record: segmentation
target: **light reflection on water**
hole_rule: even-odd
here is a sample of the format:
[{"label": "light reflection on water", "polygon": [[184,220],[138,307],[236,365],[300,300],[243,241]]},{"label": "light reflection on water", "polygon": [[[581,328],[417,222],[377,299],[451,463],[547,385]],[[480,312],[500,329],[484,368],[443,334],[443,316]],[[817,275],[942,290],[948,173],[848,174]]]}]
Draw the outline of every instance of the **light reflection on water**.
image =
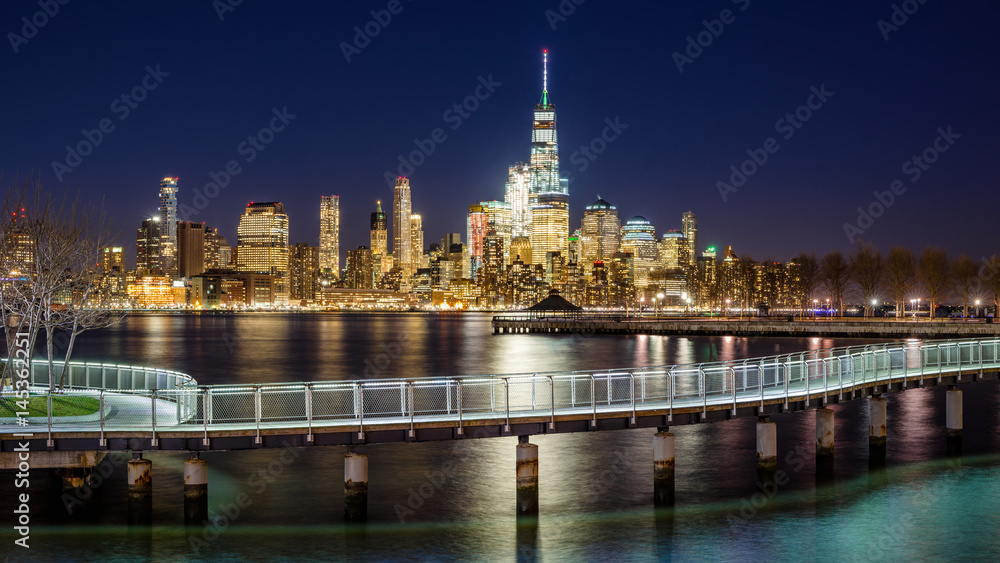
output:
[{"label": "light reflection on water", "polygon": [[[997,553],[992,501],[1000,490],[1000,463],[995,456],[972,460],[971,454],[1000,452],[997,424],[1000,389],[995,383],[966,386],[966,458],[959,470],[944,464],[943,389],[914,390],[889,396],[889,466],[888,476],[870,481],[867,466],[867,411],[863,400],[836,406],[837,486],[816,491],[812,455],[785,457],[797,446],[813,447],[815,418],[809,413],[777,415],[780,468],[788,473],[790,482],[747,521],[739,515],[755,491],[754,420],[747,419],[671,429],[677,436],[677,514],[671,519],[652,511],[651,429],[531,437],[539,447],[541,519],[536,529],[516,526],[514,515],[514,437],[437,443],[369,445],[358,449],[370,457],[369,523],[362,532],[343,530],[342,448],[311,448],[300,452],[291,464],[276,463],[280,452],[273,450],[207,453],[211,512],[217,516],[243,491],[253,500],[231,527],[200,553],[207,560],[277,558],[515,559],[542,555],[559,559],[643,560],[672,557],[683,559],[908,559]],[[705,362],[866,342],[812,338],[769,339],[647,336],[493,335],[486,315],[294,315],[214,316],[153,315],[132,317],[125,326],[81,337],[79,358],[157,366],[187,372],[203,383],[328,380],[353,378],[537,372]],[[102,490],[104,508],[92,519],[99,527],[59,523],[60,504],[37,507],[37,522],[57,525],[38,534],[34,558],[128,560],[144,551],[151,560],[186,559],[192,553],[181,523],[183,454],[153,453],[155,527],[152,539],[123,549],[125,510],[124,467],[119,467]],[[10,506],[10,487],[0,487],[0,506]],[[41,478],[32,484],[42,498],[48,485]],[[935,510],[921,509],[931,488]],[[268,482],[259,476],[270,468],[275,473]],[[414,496],[423,486],[429,497]]]}]

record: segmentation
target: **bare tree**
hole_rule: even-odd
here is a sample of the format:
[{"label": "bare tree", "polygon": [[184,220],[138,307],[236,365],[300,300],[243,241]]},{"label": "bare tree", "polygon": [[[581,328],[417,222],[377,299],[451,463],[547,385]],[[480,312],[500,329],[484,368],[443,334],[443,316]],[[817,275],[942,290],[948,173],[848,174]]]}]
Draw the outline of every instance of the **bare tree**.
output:
[{"label": "bare tree", "polygon": [[907,297],[912,291],[916,283],[916,259],[912,251],[904,247],[894,247],[889,251],[886,261],[886,285],[895,304],[897,318],[903,318]]},{"label": "bare tree", "polygon": [[972,295],[974,282],[979,272],[979,265],[966,255],[962,255],[953,262],[951,268],[951,272],[955,287],[961,297],[963,308],[963,317],[968,317],[968,310]]},{"label": "bare tree", "polygon": [[863,241],[856,246],[850,257],[850,275],[860,291],[866,313],[865,316],[874,316],[875,307],[874,302],[882,288],[885,278],[885,262],[880,251],[869,242]]},{"label": "bare tree", "polygon": [[992,294],[992,298],[994,305],[994,316],[1000,316],[1000,255],[992,255],[983,265],[983,271],[980,276],[986,283]]},{"label": "bare tree", "polygon": [[849,269],[848,263],[841,252],[835,251],[823,257],[820,268],[822,285],[830,292],[834,304],[838,305],[838,314],[843,315],[843,302],[845,293],[849,279],[848,275]]},{"label": "bare tree", "polygon": [[115,320],[115,316],[100,313],[102,305],[90,298],[96,290],[97,274],[93,270],[93,261],[99,254],[99,250],[111,241],[109,222],[102,210],[85,203],[78,198],[57,197],[43,189],[40,183],[29,181],[13,209],[4,209],[4,214],[17,218],[1,238],[8,240],[6,253],[17,257],[21,270],[16,277],[11,275],[4,287],[3,307],[5,319],[9,316],[22,318],[21,332],[28,332],[29,349],[33,350],[39,334],[44,333],[50,392],[55,389],[56,380],[54,369],[56,334],[64,330],[71,333],[64,360],[69,361],[76,335],[85,330],[105,326]]},{"label": "bare tree", "polygon": [[797,292],[803,305],[803,309],[807,308],[813,297],[820,282],[821,276],[821,270],[815,254],[800,253],[794,260],[798,268],[798,275]]},{"label": "bare tree", "polygon": [[926,247],[920,257],[917,270],[917,274],[920,281],[929,294],[930,302],[930,317],[935,317],[937,304],[946,296],[949,288],[950,277],[949,273],[950,265],[945,251],[936,247]]}]

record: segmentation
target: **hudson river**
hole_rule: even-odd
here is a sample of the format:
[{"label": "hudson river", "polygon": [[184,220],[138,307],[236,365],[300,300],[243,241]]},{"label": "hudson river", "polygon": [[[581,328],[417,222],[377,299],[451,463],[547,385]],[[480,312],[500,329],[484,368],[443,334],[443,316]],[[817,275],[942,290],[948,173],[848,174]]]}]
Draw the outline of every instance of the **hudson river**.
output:
[{"label": "hudson river", "polygon": [[[817,487],[814,464],[814,417],[810,412],[773,416],[778,428],[779,466],[790,480],[772,495],[755,494],[755,440],[753,419],[676,427],[676,509],[657,513],[652,506],[652,429],[541,436],[531,438],[539,447],[540,517],[536,526],[518,526],[515,516],[515,437],[431,443],[372,445],[357,449],[369,457],[369,523],[355,528],[343,524],[343,447],[208,453],[210,527],[183,527],[182,453],[153,453],[154,521],[152,531],[130,531],[126,526],[125,456],[114,454],[106,462],[114,470],[94,493],[100,501],[70,518],[45,469],[32,473],[32,522],[30,551],[12,545],[13,476],[4,471],[0,493],[6,541],[0,553],[15,561],[445,560],[522,561],[638,560],[923,560],[1000,558],[997,509],[1000,482],[1000,385],[985,383],[964,386],[965,456],[959,461],[945,459],[943,387],[888,395],[888,471],[869,476],[866,401],[860,400],[836,406],[836,483]],[[187,372],[201,383],[249,383],[602,369],[740,358],[876,341],[841,339],[550,335],[492,334],[489,314],[279,314],[231,315],[134,315],[120,326],[81,336],[74,359],[152,366]],[[241,492],[250,498],[249,506],[234,505]]]}]

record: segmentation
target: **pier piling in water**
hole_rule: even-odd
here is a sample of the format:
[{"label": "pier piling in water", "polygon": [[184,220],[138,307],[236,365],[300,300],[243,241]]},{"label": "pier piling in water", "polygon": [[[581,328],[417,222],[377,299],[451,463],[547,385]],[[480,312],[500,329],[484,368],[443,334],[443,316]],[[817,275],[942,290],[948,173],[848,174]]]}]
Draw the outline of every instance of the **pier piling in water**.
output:
[{"label": "pier piling in water", "polygon": [[519,442],[516,448],[516,488],[517,516],[538,516],[538,446],[528,442],[529,436],[519,436]]},{"label": "pier piling in water", "polygon": [[886,462],[886,454],[887,416],[886,399],[880,396],[874,396],[869,398],[869,465],[874,468],[883,467]]},{"label": "pier piling in water", "polygon": [[759,417],[756,427],[756,458],[758,486],[774,481],[777,464],[777,453],[776,424],[765,417]]},{"label": "pier piling in water", "polygon": [[345,495],[344,499],[345,521],[350,522],[362,522],[366,520],[367,516],[368,482],[368,459],[366,455],[350,452],[345,455],[344,476]]},{"label": "pier piling in water", "polygon": [[833,409],[821,408],[816,410],[816,474],[818,479],[827,479],[833,476],[835,435],[835,418]]},{"label": "pier piling in water", "polygon": [[675,435],[669,432],[667,427],[660,427],[653,438],[654,454],[654,506],[672,506],[675,501]]},{"label": "pier piling in water", "polygon": [[152,523],[152,464],[150,460],[143,459],[140,454],[134,454],[134,458],[128,462],[128,524],[133,525],[148,525]]},{"label": "pier piling in water", "polygon": [[199,458],[197,452],[191,452],[191,458],[184,462],[184,524],[200,524],[208,518],[208,495],[207,462]]},{"label": "pier piling in water", "polygon": [[956,456],[961,455],[963,438],[963,392],[955,386],[951,384],[946,391],[946,442],[947,454],[951,456]]}]

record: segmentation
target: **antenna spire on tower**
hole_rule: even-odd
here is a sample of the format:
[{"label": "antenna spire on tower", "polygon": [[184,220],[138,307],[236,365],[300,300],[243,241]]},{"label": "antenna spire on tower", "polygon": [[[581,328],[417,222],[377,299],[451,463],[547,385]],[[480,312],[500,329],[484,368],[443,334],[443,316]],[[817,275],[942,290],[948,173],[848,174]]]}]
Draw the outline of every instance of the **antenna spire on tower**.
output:
[{"label": "antenna spire on tower", "polygon": [[547,49],[543,49],[543,91],[547,93]]}]

